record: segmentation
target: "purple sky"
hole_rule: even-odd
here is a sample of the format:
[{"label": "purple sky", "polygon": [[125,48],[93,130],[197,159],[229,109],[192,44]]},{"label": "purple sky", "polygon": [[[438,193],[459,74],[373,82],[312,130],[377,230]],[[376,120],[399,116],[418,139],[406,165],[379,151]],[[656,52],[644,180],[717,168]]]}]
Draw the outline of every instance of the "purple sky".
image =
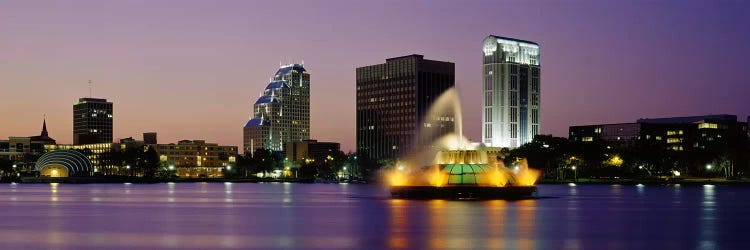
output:
[{"label": "purple sky", "polygon": [[743,121],[750,113],[750,71],[746,62],[750,57],[750,1],[369,1],[25,1],[0,1],[0,137],[38,135],[42,117],[46,112],[50,135],[61,143],[72,143],[72,104],[88,93],[88,80],[94,81],[94,96],[107,98],[115,103],[115,138],[140,137],[143,131],[157,131],[162,144],[184,139],[199,139],[238,146],[242,144],[242,126],[250,116],[252,104],[280,63],[303,61],[312,78],[312,135],[315,139],[341,142],[343,151],[355,149],[355,67],[385,62],[386,58],[418,53],[429,59],[456,62],[456,85],[463,100],[465,135],[476,141],[480,136],[480,91],[482,38],[492,34],[534,41],[541,45],[542,65],[542,133],[566,136],[569,125],[627,122],[640,118],[724,113],[737,114]]}]

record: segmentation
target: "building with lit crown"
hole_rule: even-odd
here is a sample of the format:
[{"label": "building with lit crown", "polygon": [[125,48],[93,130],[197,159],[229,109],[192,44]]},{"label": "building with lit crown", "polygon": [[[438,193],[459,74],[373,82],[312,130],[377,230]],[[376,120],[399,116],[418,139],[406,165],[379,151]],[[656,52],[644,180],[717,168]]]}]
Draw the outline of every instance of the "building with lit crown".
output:
[{"label": "building with lit crown", "polygon": [[253,106],[253,117],[243,126],[243,150],[247,155],[260,148],[283,152],[285,143],[304,140],[310,138],[310,75],[301,63],[281,66],[274,75]]},{"label": "building with lit crown", "polygon": [[113,143],[113,103],[109,102],[105,99],[93,98],[80,98],[78,103],[74,104],[73,109],[73,139],[75,145],[105,143]]},{"label": "building with lit crown", "polygon": [[482,141],[485,145],[493,147],[507,147],[514,148],[532,141],[535,135],[540,133],[541,120],[540,115],[541,104],[540,95],[540,49],[538,44],[528,41],[491,35],[484,39],[483,48],[483,59],[482,74],[483,78],[482,95]]}]

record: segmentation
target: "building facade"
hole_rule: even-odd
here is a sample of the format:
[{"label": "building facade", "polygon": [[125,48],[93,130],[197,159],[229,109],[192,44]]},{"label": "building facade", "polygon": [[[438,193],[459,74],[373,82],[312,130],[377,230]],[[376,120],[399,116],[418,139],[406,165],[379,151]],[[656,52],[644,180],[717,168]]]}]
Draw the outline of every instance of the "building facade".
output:
[{"label": "building facade", "polygon": [[318,161],[322,161],[340,150],[340,144],[333,142],[320,142],[316,140],[301,140],[303,141],[298,141],[287,143],[285,147],[285,152],[286,160],[293,162],[301,163],[308,160]]},{"label": "building facade", "polygon": [[237,150],[237,146],[222,146],[215,143],[207,143],[203,140],[182,140],[175,144],[159,144],[157,148],[162,164],[170,168],[175,170],[177,176],[185,178],[200,178],[223,177],[223,171],[229,167],[236,163]]},{"label": "building facade", "polygon": [[284,151],[284,143],[308,139],[310,135],[310,75],[302,64],[291,64],[280,67],[253,106],[253,117],[243,126],[243,151],[247,154],[261,148],[276,151]]},{"label": "building facade", "polygon": [[9,140],[0,140],[0,159],[2,159],[14,161],[15,165],[22,170],[32,170],[35,159],[41,155],[44,154],[46,145],[55,145],[56,141],[49,136],[46,126],[46,118],[43,122],[42,130],[39,136],[12,136],[7,139]]},{"label": "building facade", "polygon": [[569,140],[577,142],[602,142],[609,145],[630,146],[639,145],[657,149],[676,151],[710,151],[741,144],[743,140],[747,140],[748,124],[737,120],[737,116],[722,114],[715,115],[645,119],[640,119],[635,123],[593,125],[583,126],[573,126],[569,128]]},{"label": "building facade", "polygon": [[532,141],[535,135],[539,134],[541,124],[540,119],[541,102],[540,97],[540,49],[537,43],[522,40],[491,35],[484,39],[483,48],[483,61],[482,74],[483,78],[482,97],[482,141],[485,145],[493,147],[507,147],[514,148]]},{"label": "building facade", "polygon": [[569,127],[569,138],[571,141],[584,142],[592,142],[595,140],[601,140],[611,145],[623,147],[631,146],[635,145],[640,137],[641,124],[637,123],[622,123],[618,124],[603,124],[597,125],[575,126]]},{"label": "building facade", "polygon": [[74,104],[73,109],[73,139],[75,145],[104,143],[113,143],[113,104],[105,99],[93,98],[80,98],[78,103]]},{"label": "building facade", "polygon": [[[439,114],[432,117],[426,117],[429,110],[436,99],[446,91],[454,87],[455,81],[455,63],[430,60],[426,60],[422,55],[409,55],[387,59],[385,63],[356,68],[356,139],[358,152],[365,153],[376,159],[393,159],[398,158],[418,147],[425,146],[437,137],[454,131],[454,114]],[[419,134],[426,134],[431,136],[424,137]]]}]

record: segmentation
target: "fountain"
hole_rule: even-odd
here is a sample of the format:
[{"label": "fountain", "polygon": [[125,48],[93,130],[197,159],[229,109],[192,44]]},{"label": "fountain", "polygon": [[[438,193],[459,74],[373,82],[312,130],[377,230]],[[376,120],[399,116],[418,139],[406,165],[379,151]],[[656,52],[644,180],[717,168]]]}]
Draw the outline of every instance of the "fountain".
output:
[{"label": "fountain", "polygon": [[[462,125],[459,99],[456,91],[452,89],[447,91],[434,102],[427,115],[427,120],[434,116],[450,114],[454,117],[455,132],[443,136],[401,160],[383,172],[383,176],[388,184],[392,196],[401,198],[431,199],[436,198],[459,199],[519,199],[529,197],[537,190],[534,184],[539,176],[539,171],[529,168],[525,159],[518,161],[512,169],[506,168],[504,164],[500,159],[506,157],[500,148],[484,147],[476,147],[462,135]],[[420,131],[419,135],[422,140],[431,136],[432,131]]]}]

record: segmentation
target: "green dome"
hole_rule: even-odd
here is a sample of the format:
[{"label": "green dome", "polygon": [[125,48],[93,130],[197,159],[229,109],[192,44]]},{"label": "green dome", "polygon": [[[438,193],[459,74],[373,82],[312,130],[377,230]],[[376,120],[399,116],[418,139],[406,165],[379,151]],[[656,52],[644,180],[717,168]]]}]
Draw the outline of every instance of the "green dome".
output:
[{"label": "green dome", "polygon": [[447,164],[443,166],[443,171],[449,174],[448,181],[447,185],[478,185],[480,181],[478,178],[478,176],[491,169],[485,164]]}]

